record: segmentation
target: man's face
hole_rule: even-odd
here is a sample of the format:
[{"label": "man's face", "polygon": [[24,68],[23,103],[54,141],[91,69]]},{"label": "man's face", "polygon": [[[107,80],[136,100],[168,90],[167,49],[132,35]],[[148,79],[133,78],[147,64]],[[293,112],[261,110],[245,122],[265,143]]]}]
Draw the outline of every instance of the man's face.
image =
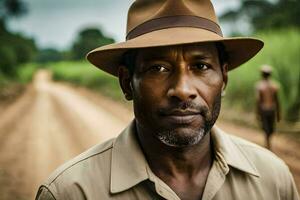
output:
[{"label": "man's face", "polygon": [[132,91],[134,110],[136,121],[139,126],[168,146],[182,147],[195,145],[202,139],[204,135],[208,133],[218,117],[220,109],[222,86],[226,84],[227,78],[227,69],[222,70],[219,61],[218,52],[215,44],[203,44],[201,45],[195,45],[153,48],[139,50],[136,60],[135,67],[132,79]]}]

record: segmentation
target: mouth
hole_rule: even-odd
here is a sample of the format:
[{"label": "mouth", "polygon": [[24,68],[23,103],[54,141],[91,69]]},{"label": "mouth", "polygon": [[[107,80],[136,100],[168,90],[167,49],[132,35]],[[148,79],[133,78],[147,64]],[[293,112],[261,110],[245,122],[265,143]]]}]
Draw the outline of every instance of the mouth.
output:
[{"label": "mouth", "polygon": [[165,113],[162,114],[163,119],[170,123],[175,124],[190,124],[195,121],[203,118],[201,112],[196,111],[192,110],[172,110],[172,111]]}]

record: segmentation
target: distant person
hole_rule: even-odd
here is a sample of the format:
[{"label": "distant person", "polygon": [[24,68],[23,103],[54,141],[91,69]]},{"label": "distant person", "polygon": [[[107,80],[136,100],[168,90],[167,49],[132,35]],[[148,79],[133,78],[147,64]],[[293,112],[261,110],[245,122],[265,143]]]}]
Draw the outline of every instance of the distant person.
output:
[{"label": "distant person", "polygon": [[100,69],[118,78],[123,94],[127,100],[133,100],[134,118],[127,128],[117,137],[93,147],[56,170],[40,188],[37,195],[37,200],[164,200],[293,200],[299,200],[294,180],[286,164],[273,154],[264,148],[226,133],[214,125],[220,113],[222,92],[226,88],[229,70],[233,70],[254,56],[263,46],[263,42],[253,38],[224,38],[210,0],[135,0],[128,12],[127,41],[100,47],[88,53],[87,59]]},{"label": "distant person", "polygon": [[269,65],[266,65],[262,66],[261,71],[262,80],[259,81],[256,86],[256,93],[257,113],[257,117],[260,123],[265,134],[266,147],[271,150],[271,137],[274,131],[275,123],[275,119],[280,120],[280,106],[278,96],[278,87],[271,79],[272,69]]}]

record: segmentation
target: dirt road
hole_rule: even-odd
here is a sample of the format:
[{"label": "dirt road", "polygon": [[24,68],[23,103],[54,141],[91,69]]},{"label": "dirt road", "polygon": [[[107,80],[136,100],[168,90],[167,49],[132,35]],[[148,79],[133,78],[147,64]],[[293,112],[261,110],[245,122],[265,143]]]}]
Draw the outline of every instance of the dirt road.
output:
[{"label": "dirt road", "polygon": [[[66,85],[52,82],[49,73],[45,71],[40,71],[36,76],[33,83],[19,99],[9,106],[0,109],[0,200],[25,200],[33,199],[38,186],[57,166],[95,144],[117,135],[128,123],[132,118],[131,112],[126,108],[103,97],[82,89],[75,89]],[[300,185],[300,152],[298,151],[300,144],[290,140],[286,139],[281,136],[274,137],[274,151],[289,164],[297,182],[299,189]],[[240,134],[238,135],[263,145],[263,139],[257,131],[222,122],[218,125],[227,131]]]}]

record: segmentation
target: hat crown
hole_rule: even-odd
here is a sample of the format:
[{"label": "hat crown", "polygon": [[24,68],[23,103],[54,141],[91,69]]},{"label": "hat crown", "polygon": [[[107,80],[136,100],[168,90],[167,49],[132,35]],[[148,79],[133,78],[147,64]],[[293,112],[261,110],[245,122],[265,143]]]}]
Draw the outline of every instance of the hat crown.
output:
[{"label": "hat crown", "polygon": [[131,6],[128,12],[127,29],[126,33],[127,35],[133,30],[142,24],[146,22],[151,21],[162,18],[178,16],[191,16],[206,19],[218,25],[218,21],[215,12],[214,8],[210,0],[136,0]]},{"label": "hat crown", "polygon": [[87,59],[97,67],[115,76],[118,76],[119,67],[123,62],[125,53],[131,49],[147,48],[180,45],[199,44],[208,42],[213,43],[218,42],[223,44],[228,55],[228,70],[231,70],[245,62],[254,56],[263,46],[263,42],[259,40],[251,38],[224,38],[215,13],[214,8],[210,0],[135,0],[129,9],[128,16],[126,41],[124,42],[102,46],[92,51],[87,55]]}]

